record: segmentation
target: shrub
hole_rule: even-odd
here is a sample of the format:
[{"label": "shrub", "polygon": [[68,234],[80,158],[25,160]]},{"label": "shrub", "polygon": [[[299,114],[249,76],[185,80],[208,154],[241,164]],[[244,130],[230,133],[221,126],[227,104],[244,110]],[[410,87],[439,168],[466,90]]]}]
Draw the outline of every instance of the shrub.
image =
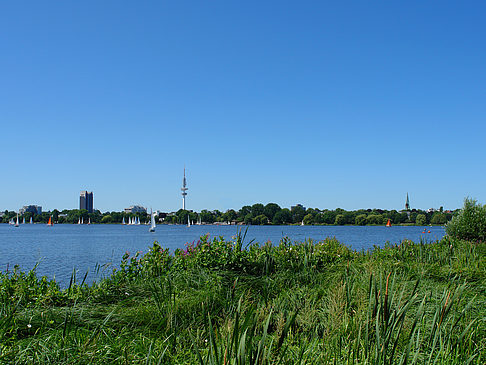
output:
[{"label": "shrub", "polygon": [[456,216],[446,225],[446,233],[450,236],[455,238],[473,241],[486,241],[486,206],[479,205],[475,199],[466,198],[464,202],[464,206],[457,216]]}]

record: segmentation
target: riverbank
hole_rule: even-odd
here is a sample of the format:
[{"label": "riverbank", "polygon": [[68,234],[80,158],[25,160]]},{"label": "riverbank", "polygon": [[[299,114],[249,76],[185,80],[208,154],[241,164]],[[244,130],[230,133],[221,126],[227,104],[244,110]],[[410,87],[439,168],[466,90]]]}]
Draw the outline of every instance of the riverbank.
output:
[{"label": "riverbank", "polygon": [[17,272],[1,273],[0,298],[2,317],[0,324],[1,360],[6,363],[95,363],[99,364],[126,363],[231,363],[237,359],[245,359],[247,363],[267,363],[281,360],[285,363],[399,362],[405,359],[409,362],[464,363],[481,364],[485,362],[486,314],[486,245],[446,239],[429,244],[408,241],[365,252],[353,251],[332,238],[316,243],[294,243],[284,239],[276,246],[252,244],[244,251],[244,237],[238,235],[231,241],[204,238],[172,255],[156,243],[146,255],[126,253],[119,268],[108,278],[89,286],[83,284],[83,278],[73,278],[69,288],[61,291],[57,283],[36,277],[34,272],[24,274]]}]

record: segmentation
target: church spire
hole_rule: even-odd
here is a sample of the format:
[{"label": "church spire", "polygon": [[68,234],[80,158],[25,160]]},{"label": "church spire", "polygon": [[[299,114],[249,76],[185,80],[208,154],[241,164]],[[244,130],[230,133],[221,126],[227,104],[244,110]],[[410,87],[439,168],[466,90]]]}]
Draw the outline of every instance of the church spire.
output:
[{"label": "church spire", "polygon": [[410,210],[410,206],[408,193],[407,191],[407,196],[406,201],[405,208],[408,212]]}]

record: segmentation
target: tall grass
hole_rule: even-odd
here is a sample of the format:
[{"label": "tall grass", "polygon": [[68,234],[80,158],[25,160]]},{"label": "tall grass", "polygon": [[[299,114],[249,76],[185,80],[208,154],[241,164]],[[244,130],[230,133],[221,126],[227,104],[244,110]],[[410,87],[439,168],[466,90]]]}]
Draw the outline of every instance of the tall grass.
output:
[{"label": "tall grass", "polygon": [[57,284],[35,276],[35,270],[25,274],[17,270],[1,274],[0,295],[0,363],[167,364],[171,363],[202,364],[355,364],[484,364],[486,357],[486,280],[486,245],[448,238],[429,244],[406,241],[367,252],[354,252],[334,239],[293,243],[285,238],[278,245],[250,243],[244,247],[244,236],[241,232],[231,241],[206,237],[171,255],[156,243],[145,255],[125,256],[121,265],[111,276],[89,286],[73,275],[69,288],[61,291]]}]

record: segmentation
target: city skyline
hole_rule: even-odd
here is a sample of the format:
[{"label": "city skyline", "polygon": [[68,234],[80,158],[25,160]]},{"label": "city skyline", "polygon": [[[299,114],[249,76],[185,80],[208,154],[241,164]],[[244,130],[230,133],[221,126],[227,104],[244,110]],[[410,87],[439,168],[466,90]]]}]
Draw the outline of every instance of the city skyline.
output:
[{"label": "city skyline", "polygon": [[46,210],[77,207],[77,192],[82,188],[96,193],[95,209],[120,211],[133,203],[175,211],[181,207],[181,167],[187,164],[190,189],[189,209],[233,209],[257,202],[273,202],[286,207],[299,203],[309,207],[354,209],[367,208],[395,209],[403,207],[403,193],[409,191],[413,207],[427,209],[431,207],[460,208],[466,196],[486,203],[486,172],[483,168],[486,152],[482,146],[486,131],[486,49],[484,45],[486,3],[430,2],[387,3],[376,6],[357,1],[346,3],[246,2],[192,3],[149,1],[145,3],[92,2],[64,3],[53,6],[29,0],[25,3],[5,3],[0,13],[2,86],[0,93],[0,143],[5,151],[0,182],[0,209],[17,210],[26,204],[38,204]]},{"label": "city skyline", "polygon": [[[344,209],[347,210],[354,211],[362,209],[378,209],[402,211],[407,211],[420,210],[424,211],[429,210],[437,210],[441,208],[447,211],[452,211],[461,208],[444,208],[443,204],[441,206],[425,208],[413,207],[411,206],[408,192],[406,193],[404,208],[395,208],[387,209],[379,207],[365,207],[354,209]],[[93,208],[93,192],[81,191],[79,202],[79,210],[84,209],[91,213],[97,210],[103,213],[117,210],[111,209],[104,210]],[[249,206],[260,203],[264,205],[276,202],[252,202],[242,206],[223,209],[215,209],[205,208],[197,210],[195,209],[186,209],[189,211],[193,211],[197,212],[203,210],[213,211],[218,210],[224,212],[232,209],[237,211],[244,206]],[[119,211],[120,212],[147,212],[148,206],[133,204],[132,205]],[[25,205],[18,210],[19,214],[23,214],[22,211],[31,211],[34,209],[39,212],[35,214],[41,214],[42,210],[42,206],[32,205]],[[181,188],[183,200],[183,204],[182,209],[185,210],[185,197],[188,193],[184,194],[187,190],[186,186],[185,167],[184,169],[183,188]],[[323,210],[334,210],[343,207],[329,208],[325,208],[316,206],[312,206],[308,208]],[[169,210],[162,208],[157,208],[156,210],[168,213],[178,211],[178,209],[174,210]],[[59,208],[47,209],[48,212],[56,209],[59,211],[76,209],[74,208],[67,208]],[[282,208],[287,208],[291,209],[295,206],[282,206],[277,203]],[[296,206],[300,206],[305,208],[301,203],[295,203]],[[0,209],[0,213],[9,209]],[[13,209],[8,211],[18,211]]]}]

